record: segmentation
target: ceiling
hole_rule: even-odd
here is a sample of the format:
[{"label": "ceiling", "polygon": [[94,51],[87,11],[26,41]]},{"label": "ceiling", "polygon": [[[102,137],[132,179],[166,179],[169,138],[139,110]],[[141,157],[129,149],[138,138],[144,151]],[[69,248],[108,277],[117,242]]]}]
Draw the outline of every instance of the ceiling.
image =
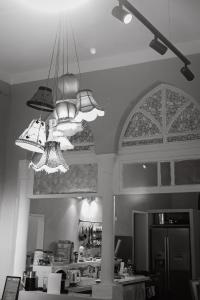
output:
[{"label": "ceiling", "polygon": [[[172,52],[168,50],[164,58],[147,46],[153,37],[153,36],[135,17],[130,24],[125,25],[120,22],[111,15],[111,10],[119,2],[116,0],[87,0],[82,6],[78,7],[70,13],[70,17],[74,30],[77,42],[77,48],[81,72],[110,68],[118,66],[133,64],[153,60],[174,57]],[[47,72],[49,67],[51,54],[55,37],[58,20],[58,15],[44,12],[40,12],[32,9],[19,0],[0,0],[0,79],[4,80],[10,83],[17,83],[34,80],[47,77]],[[186,55],[196,53],[200,53],[200,24],[199,20],[200,12],[200,0],[130,0],[131,3],[160,31],[182,51]],[[70,72],[78,72],[76,61],[74,60],[73,40],[71,40],[69,47],[71,48],[70,63]],[[96,48],[96,54],[92,55],[90,51],[91,46]]]}]

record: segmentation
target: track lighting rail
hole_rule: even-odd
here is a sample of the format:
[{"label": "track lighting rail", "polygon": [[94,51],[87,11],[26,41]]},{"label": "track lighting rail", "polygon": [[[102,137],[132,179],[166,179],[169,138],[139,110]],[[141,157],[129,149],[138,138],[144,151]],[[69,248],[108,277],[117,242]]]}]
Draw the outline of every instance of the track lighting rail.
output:
[{"label": "track lighting rail", "polygon": [[118,0],[120,4],[121,4],[129,11],[146,27],[153,33],[155,37],[156,37],[166,45],[185,65],[190,65],[191,63],[173,44],[158,30],[154,27],[152,23],[141,14],[129,1],[125,0]]}]

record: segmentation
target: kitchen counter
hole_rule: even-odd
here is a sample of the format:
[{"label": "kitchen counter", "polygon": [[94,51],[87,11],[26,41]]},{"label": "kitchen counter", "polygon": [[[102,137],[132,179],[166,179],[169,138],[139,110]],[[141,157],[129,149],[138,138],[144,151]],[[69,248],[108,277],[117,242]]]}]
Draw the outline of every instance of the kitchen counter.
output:
[{"label": "kitchen counter", "polygon": [[[75,293],[62,294],[56,295],[52,294],[48,294],[44,292],[38,291],[20,291],[19,294],[19,300],[87,300],[91,299],[91,295]],[[97,299],[95,300],[99,300],[101,299]]]},{"label": "kitchen counter", "polygon": [[115,284],[116,283],[119,283],[123,285],[132,284],[138,283],[140,282],[144,282],[149,280],[149,277],[141,275],[136,275],[132,276],[125,276],[124,278],[118,279],[114,279]]},{"label": "kitchen counter", "polygon": [[[48,294],[44,292],[38,291],[19,291],[19,300],[86,300],[93,299],[92,295],[84,293],[92,290],[92,286],[96,284],[95,279],[91,278],[86,280],[82,280],[78,286],[74,287],[69,287],[69,294],[62,294],[58,295]],[[121,297],[118,299],[125,300],[131,300],[126,296],[132,294],[132,298],[130,299],[137,300],[142,300],[146,298],[144,298],[145,288],[145,281],[149,281],[149,277],[144,276],[140,275],[133,276],[128,276],[124,278],[118,279],[113,280],[117,285],[121,287]],[[101,300],[101,298],[94,298],[97,300]]]}]

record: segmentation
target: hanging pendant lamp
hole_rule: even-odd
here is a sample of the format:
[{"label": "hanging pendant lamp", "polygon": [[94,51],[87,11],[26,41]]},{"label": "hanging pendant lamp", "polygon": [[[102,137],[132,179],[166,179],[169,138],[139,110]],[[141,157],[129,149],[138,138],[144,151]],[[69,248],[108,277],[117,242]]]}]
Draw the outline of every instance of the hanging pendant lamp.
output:
[{"label": "hanging pendant lamp", "polygon": [[34,152],[43,153],[46,140],[46,129],[45,122],[41,121],[41,119],[37,119],[39,120],[32,120],[32,121],[27,129],[25,129],[25,130],[15,142],[16,145],[24,149]]},{"label": "hanging pendant lamp", "polygon": [[42,155],[37,153],[34,154],[32,160],[29,165],[31,167],[37,172],[42,171],[44,171],[49,174],[57,172],[61,172],[64,173],[68,171],[69,167],[66,163],[61,152],[60,148],[60,144],[57,142],[52,141],[48,141],[45,145],[45,149],[43,154]]},{"label": "hanging pendant lamp", "polygon": [[59,79],[58,83],[58,87],[62,94],[65,99],[75,99],[76,97],[76,95],[79,89],[79,81],[75,75],[71,73],[65,73],[67,74],[63,74]]},{"label": "hanging pendant lamp", "polygon": [[54,129],[53,133],[54,141],[58,142],[59,144],[60,142],[60,147],[61,151],[72,150],[74,149],[74,147],[66,136],[64,136],[63,132],[56,129]]},{"label": "hanging pendant lamp", "polygon": [[87,89],[83,89],[85,90],[80,90],[77,95],[77,99],[78,101],[77,105],[78,109],[78,114],[75,119],[80,122],[80,121],[85,120],[89,122],[90,122],[96,119],[98,115],[99,116],[104,116],[104,111],[97,103],[94,98],[92,94],[92,91]]},{"label": "hanging pendant lamp", "polygon": [[60,148],[60,143],[56,141],[54,141],[53,133],[53,129],[55,124],[55,120],[51,119],[50,121],[49,119],[49,133],[48,140],[45,144],[44,154],[40,155],[37,154],[33,155],[32,161],[30,163],[30,167],[32,167],[36,172],[40,171],[44,171],[49,174],[54,173],[59,171],[63,173],[67,172],[69,168],[64,159]]},{"label": "hanging pendant lamp", "polygon": [[56,106],[54,114],[57,120],[57,130],[62,131],[64,135],[69,137],[74,135],[78,132],[82,131],[83,129],[81,122],[77,122],[74,117],[78,114],[77,113],[76,99],[69,99],[65,100],[60,100],[56,102]]},{"label": "hanging pendant lamp", "polygon": [[28,106],[33,108],[39,110],[50,112],[52,112],[54,108],[53,98],[52,94],[52,90],[49,88],[44,86],[40,86],[36,92],[33,96],[27,103]]}]

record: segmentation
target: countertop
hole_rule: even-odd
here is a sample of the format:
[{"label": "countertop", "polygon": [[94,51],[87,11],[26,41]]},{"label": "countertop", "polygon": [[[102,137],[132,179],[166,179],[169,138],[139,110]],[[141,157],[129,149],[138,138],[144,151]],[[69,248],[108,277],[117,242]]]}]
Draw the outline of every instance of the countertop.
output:
[{"label": "countertop", "polygon": [[[88,278],[84,280],[82,279],[80,283],[75,287],[70,287],[69,289],[69,293],[67,294],[62,294],[58,295],[48,294],[44,292],[38,291],[20,291],[19,294],[19,300],[60,300],[64,299],[69,300],[85,300],[92,299],[92,296],[88,294],[84,294],[80,292],[91,291],[94,284],[97,284],[93,278]],[[148,281],[149,277],[141,275],[137,275],[133,276],[128,276],[120,279],[116,279],[113,281],[117,284],[124,285],[122,286],[136,284],[142,282]],[[97,300],[99,299],[94,298]]]}]

